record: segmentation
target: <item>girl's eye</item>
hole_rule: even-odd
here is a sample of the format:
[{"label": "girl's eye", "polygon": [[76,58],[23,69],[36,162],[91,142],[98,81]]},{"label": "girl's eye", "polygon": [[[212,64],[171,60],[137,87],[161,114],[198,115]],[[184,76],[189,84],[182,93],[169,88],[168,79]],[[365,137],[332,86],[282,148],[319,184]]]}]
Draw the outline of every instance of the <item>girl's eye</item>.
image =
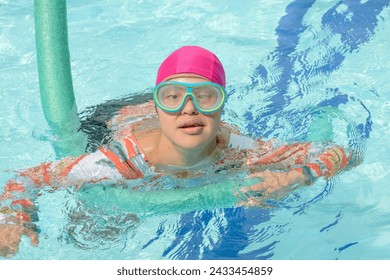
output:
[{"label": "girl's eye", "polygon": [[210,98],[210,94],[201,94],[197,96],[199,97],[197,98],[202,99],[209,99]]},{"label": "girl's eye", "polygon": [[175,94],[170,94],[165,97],[165,98],[173,100],[177,99],[179,97]]}]

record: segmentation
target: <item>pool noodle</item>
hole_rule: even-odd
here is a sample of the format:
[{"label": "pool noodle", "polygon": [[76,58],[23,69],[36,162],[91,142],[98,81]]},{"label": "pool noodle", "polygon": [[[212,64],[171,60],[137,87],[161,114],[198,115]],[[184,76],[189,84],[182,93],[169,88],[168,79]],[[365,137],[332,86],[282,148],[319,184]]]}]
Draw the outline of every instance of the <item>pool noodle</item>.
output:
[{"label": "pool noodle", "polygon": [[[77,112],[77,107],[73,89],[68,42],[66,8],[66,0],[34,0],[35,12],[35,30],[40,88],[42,107],[46,118],[50,126],[66,140],[73,138],[73,134],[79,126]],[[237,194],[238,189],[228,183],[195,188],[187,188],[171,190],[158,190],[145,192],[112,188],[96,188],[92,191],[81,191],[81,196],[87,199],[88,204],[95,207],[102,207],[106,208],[111,206],[136,213],[150,214],[155,213],[169,213],[205,209],[213,209],[217,207],[231,207],[237,204],[240,200]],[[63,140],[61,150],[69,154],[78,154],[84,151],[83,145],[72,145]]]},{"label": "pool noodle", "polygon": [[[89,208],[105,212],[112,210],[124,211],[136,214],[143,217],[159,214],[163,214],[184,213],[189,211],[204,210],[211,210],[219,208],[229,208],[237,206],[239,203],[245,201],[245,195],[240,193],[240,189],[244,187],[244,185],[234,182],[225,181],[221,183],[195,187],[185,187],[177,189],[141,191],[139,190],[118,188],[114,186],[106,186],[96,185],[82,189],[77,192],[78,200],[83,201]],[[254,183],[259,181],[251,179],[245,182],[246,186],[251,185],[250,182]]]},{"label": "pool noodle", "polygon": [[53,145],[57,154],[61,156],[68,155],[77,155],[84,152],[86,143],[84,135],[77,133],[80,123],[77,113],[77,107],[73,89],[68,41],[66,6],[66,0],[34,0],[35,31],[38,68],[40,93],[43,112],[48,123],[58,137],[58,139]]}]

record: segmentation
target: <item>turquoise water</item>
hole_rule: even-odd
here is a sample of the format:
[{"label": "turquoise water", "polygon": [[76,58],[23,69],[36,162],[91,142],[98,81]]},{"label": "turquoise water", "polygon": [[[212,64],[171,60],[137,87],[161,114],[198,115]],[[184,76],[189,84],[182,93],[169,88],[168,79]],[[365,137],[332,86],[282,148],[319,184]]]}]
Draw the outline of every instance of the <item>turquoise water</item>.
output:
[{"label": "turquoise water", "polygon": [[[182,45],[197,44],[213,50],[223,62],[227,73],[229,97],[224,119],[238,125],[243,132],[266,139],[276,138],[286,141],[326,139],[350,147],[363,156],[363,163],[329,182],[320,180],[311,187],[295,191],[270,209],[223,208],[175,213],[165,213],[143,216],[131,214],[123,207],[97,209],[83,202],[74,190],[43,191],[39,199],[41,236],[39,248],[31,247],[27,239],[23,239],[17,259],[196,259],[200,258],[299,259],[388,259],[390,255],[390,191],[388,187],[389,111],[390,72],[389,43],[390,14],[389,1],[244,1],[197,1],[196,5],[189,1],[86,1],[68,1],[68,21],[70,50],[75,92],[80,111],[113,99],[120,99],[152,87],[159,62],[171,51]],[[14,1],[0,0],[0,91],[2,110],[0,116],[0,185],[13,177],[12,171],[55,159],[51,135],[40,106],[34,36],[33,1]]]}]

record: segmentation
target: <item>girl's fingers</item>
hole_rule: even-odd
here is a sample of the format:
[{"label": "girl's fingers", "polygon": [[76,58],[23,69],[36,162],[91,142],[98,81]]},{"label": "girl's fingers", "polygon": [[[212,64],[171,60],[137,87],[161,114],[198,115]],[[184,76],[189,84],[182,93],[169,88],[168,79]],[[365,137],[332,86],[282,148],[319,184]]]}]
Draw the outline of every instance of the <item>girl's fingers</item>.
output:
[{"label": "girl's fingers", "polygon": [[39,242],[38,234],[34,231],[32,229],[24,228],[24,234],[29,237],[32,245],[34,246],[38,246]]}]

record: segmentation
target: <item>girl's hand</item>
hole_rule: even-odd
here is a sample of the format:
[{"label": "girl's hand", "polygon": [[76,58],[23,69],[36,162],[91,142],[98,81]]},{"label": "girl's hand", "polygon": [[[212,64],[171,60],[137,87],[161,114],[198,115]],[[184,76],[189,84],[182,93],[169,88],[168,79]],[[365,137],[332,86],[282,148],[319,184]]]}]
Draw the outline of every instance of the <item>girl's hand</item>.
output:
[{"label": "girl's hand", "polygon": [[247,197],[246,201],[242,202],[239,206],[258,206],[263,204],[266,198],[276,193],[295,185],[307,185],[307,179],[301,171],[294,169],[294,170],[282,172],[277,172],[266,170],[259,172],[254,173],[249,176],[252,177],[257,177],[263,180],[261,183],[247,187],[241,189],[241,193]]},{"label": "girl's hand", "polygon": [[335,175],[347,167],[351,156],[347,156],[345,150],[340,147],[336,146],[326,150],[326,151],[318,156],[319,160],[326,166],[326,170],[323,175],[327,178]]},{"label": "girl's hand", "polygon": [[25,235],[29,237],[32,245],[37,246],[38,244],[38,234],[31,229],[25,227],[22,222],[18,218],[14,217],[7,217],[7,223],[3,224],[0,224],[0,256],[5,257],[11,257],[15,255],[18,251],[20,242],[23,235]]}]

